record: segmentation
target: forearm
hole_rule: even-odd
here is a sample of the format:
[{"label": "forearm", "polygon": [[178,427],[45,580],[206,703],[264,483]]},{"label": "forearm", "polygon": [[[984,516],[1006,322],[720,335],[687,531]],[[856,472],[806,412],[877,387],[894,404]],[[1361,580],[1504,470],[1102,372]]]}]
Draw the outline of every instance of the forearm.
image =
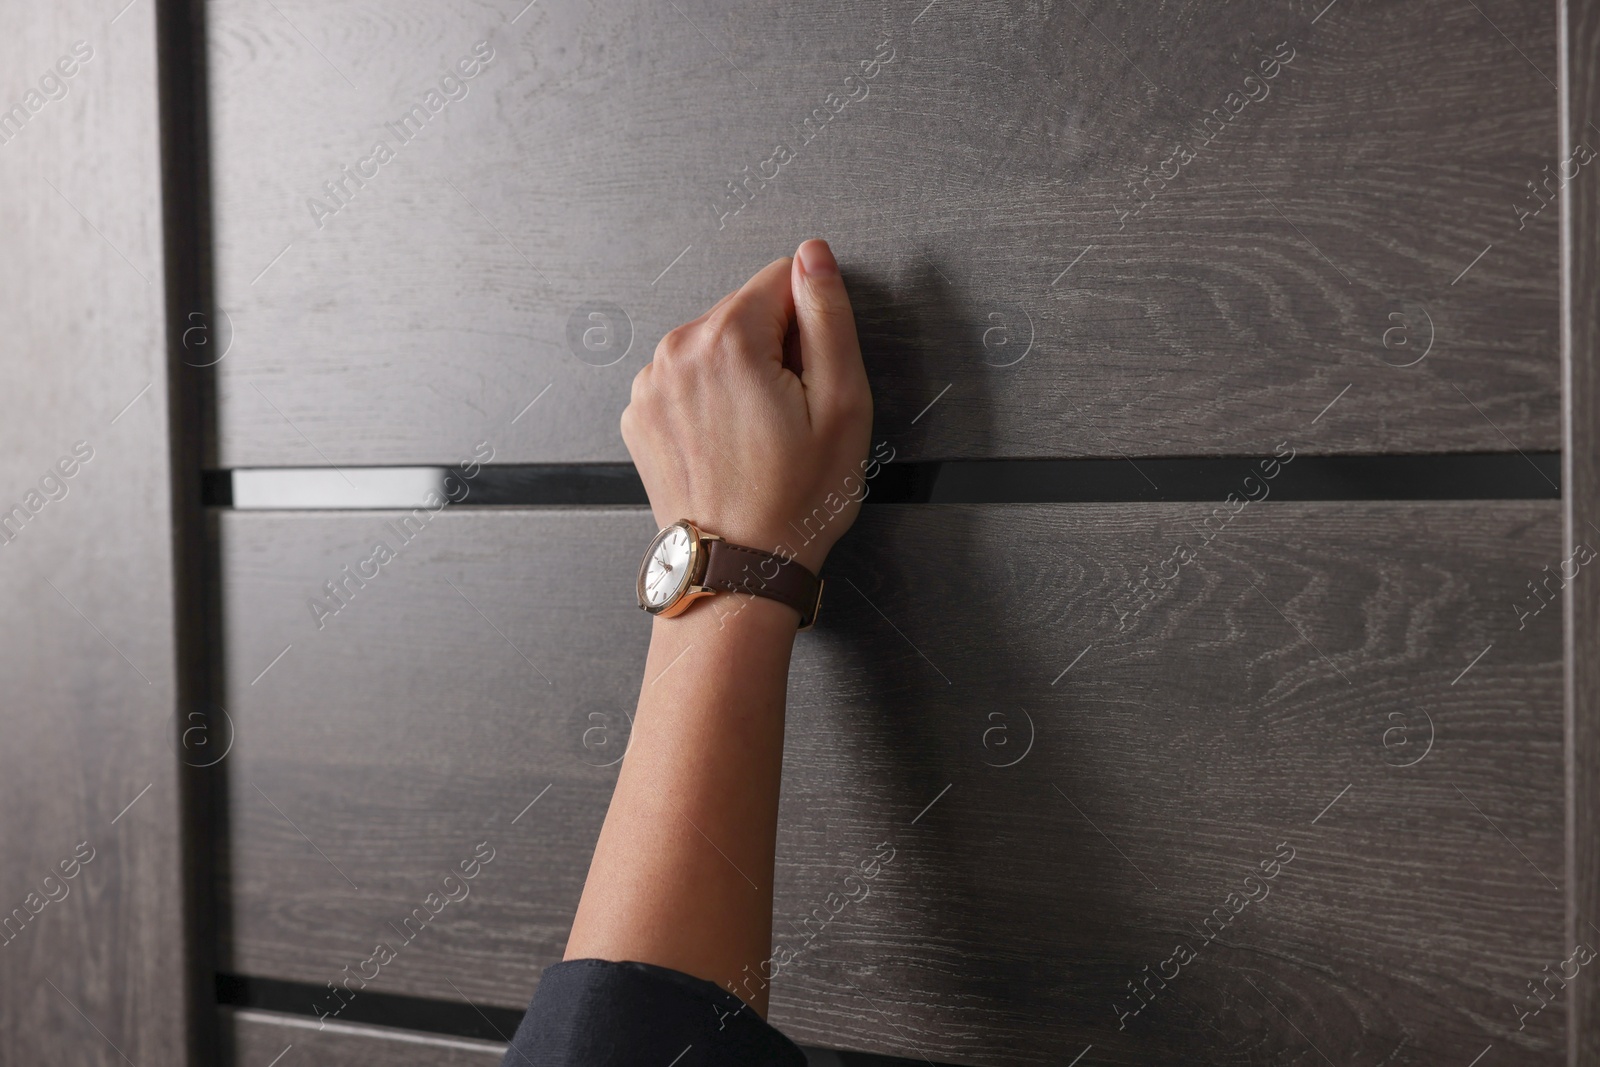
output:
[{"label": "forearm", "polygon": [[732,989],[764,1015],[767,998],[762,965],[770,953],[773,874],[787,673],[797,622],[795,610],[767,599],[721,595],[673,619],[656,619],[628,749],[593,859],[564,957],[632,960],[670,967]]},{"label": "forearm", "polygon": [[763,596],[721,591],[671,617],[671,611],[711,564],[693,549],[702,530],[734,548],[778,553],[820,503],[847,494],[832,523],[785,556],[814,576],[860,506],[850,487],[863,469],[872,419],[871,398],[849,302],[834,256],[823,241],[810,240],[793,257],[774,261],[698,318],[667,332],[635,379],[618,426],[646,489],[659,530],[640,570],[640,607],[665,614],[656,619],[631,738],[578,908],[564,957],[648,963],[716,983],[764,1014],[771,935],[774,859],[788,665],[801,612],[773,598],[781,589],[762,585]]}]

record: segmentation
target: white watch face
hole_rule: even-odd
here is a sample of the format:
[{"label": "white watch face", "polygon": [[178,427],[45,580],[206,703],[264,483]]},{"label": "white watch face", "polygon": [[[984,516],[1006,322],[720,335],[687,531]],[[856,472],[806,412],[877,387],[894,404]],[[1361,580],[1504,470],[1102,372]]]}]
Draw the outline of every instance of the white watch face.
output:
[{"label": "white watch face", "polygon": [[667,604],[687,585],[691,558],[691,540],[689,532],[681,526],[672,526],[663,531],[649,551],[642,581],[642,594],[649,607],[660,607]]}]

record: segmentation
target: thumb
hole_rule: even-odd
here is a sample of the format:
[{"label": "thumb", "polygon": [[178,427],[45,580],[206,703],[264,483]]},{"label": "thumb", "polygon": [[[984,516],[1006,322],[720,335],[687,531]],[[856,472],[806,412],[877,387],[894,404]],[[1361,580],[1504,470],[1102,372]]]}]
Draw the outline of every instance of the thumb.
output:
[{"label": "thumb", "polygon": [[793,260],[791,285],[801,354],[802,381],[814,412],[821,404],[824,410],[850,410],[871,402],[851,305],[834,255],[825,240],[813,239],[801,243]]}]

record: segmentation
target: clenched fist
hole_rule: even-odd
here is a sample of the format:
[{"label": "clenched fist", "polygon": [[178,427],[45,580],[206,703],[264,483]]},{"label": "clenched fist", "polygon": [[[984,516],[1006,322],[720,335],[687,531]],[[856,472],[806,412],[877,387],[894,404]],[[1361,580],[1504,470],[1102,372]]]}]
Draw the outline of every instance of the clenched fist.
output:
[{"label": "clenched fist", "polygon": [[631,400],[621,417],[621,433],[643,480],[658,527],[685,519],[732,542],[792,557],[816,574],[831,547],[853,522],[866,491],[872,404],[850,304],[835,258],[824,240],[802,242],[795,256],[774,261],[700,317],[669,332],[633,381]]}]

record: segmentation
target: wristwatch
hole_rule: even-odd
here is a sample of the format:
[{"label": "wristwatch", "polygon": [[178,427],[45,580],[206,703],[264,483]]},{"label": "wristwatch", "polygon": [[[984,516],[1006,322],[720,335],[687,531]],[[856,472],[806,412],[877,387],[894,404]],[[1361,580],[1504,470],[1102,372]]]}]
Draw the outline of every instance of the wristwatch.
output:
[{"label": "wristwatch", "polygon": [[719,536],[702,531],[689,520],[681,520],[660,530],[645,552],[637,580],[638,605],[653,616],[672,617],[684,612],[697,599],[718,593],[739,592],[768,598],[795,608],[800,615],[800,630],[808,629],[814,624],[820,605],[823,581],[791,558],[728,542]]}]

